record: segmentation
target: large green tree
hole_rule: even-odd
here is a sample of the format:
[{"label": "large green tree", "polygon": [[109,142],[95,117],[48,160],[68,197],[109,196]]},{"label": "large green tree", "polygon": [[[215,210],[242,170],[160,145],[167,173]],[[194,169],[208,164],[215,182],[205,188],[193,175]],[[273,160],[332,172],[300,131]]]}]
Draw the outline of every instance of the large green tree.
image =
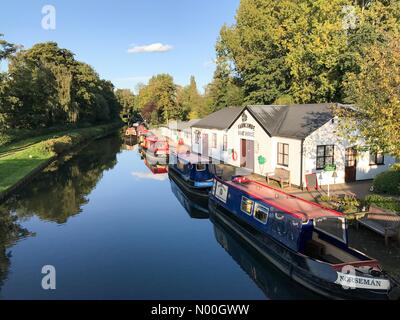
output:
[{"label": "large green tree", "polygon": [[342,119],[342,126],[347,137],[351,137],[355,144],[360,139],[364,140],[373,150],[386,152],[400,158],[400,76],[399,72],[400,68],[400,35],[393,35],[386,43],[374,44],[365,49],[366,53],[359,61],[359,72],[350,74],[345,85],[348,101],[355,105],[351,108],[342,108],[337,110],[338,114]]},{"label": "large green tree", "polygon": [[[238,78],[244,89],[245,102],[252,104],[290,102],[302,103],[343,101],[345,97],[343,83],[347,74],[359,70],[358,57],[366,46],[382,41],[385,33],[399,28],[399,1],[385,0],[356,1],[352,0],[241,0],[234,26],[223,26],[217,46],[218,57],[224,61],[223,69],[216,72],[225,72],[230,68],[234,77]],[[219,75],[216,79],[228,79]],[[221,97],[227,96],[222,93]]]},{"label": "large green tree", "polygon": [[52,42],[38,44],[27,50],[22,50],[9,57],[9,66],[8,75],[1,78],[0,99],[0,119],[7,128],[35,128],[56,126],[68,124],[76,124],[80,122],[91,123],[115,120],[119,115],[120,105],[115,96],[113,85],[108,81],[102,80],[93,68],[87,64],[75,60],[73,53],[66,49],[59,48],[57,44]]},{"label": "large green tree", "polygon": [[187,86],[178,88],[178,96],[177,94],[178,103],[180,104],[183,111],[183,120],[190,119],[197,119],[203,117],[209,113],[209,109],[206,103],[206,100],[204,96],[200,94],[198,90],[196,81],[194,76],[191,76],[189,85]]},{"label": "large green tree", "polygon": [[184,119],[185,113],[182,107],[177,100],[177,87],[174,83],[172,76],[165,74],[161,74],[152,77],[146,86],[143,86],[139,92],[138,99],[138,105],[140,109],[142,109],[151,105],[156,107],[152,114],[151,120],[153,124],[165,123],[170,120]]},{"label": "large green tree", "polygon": [[128,117],[132,116],[136,108],[135,105],[135,101],[136,101],[134,93],[129,89],[117,89],[115,93],[119,103],[121,106],[121,116],[124,117]]},{"label": "large green tree", "polygon": [[[244,91],[238,77],[234,73],[230,66],[226,55],[224,51],[217,50],[218,55],[216,69],[214,73],[213,81],[207,86],[205,95],[208,107],[207,111],[214,112],[226,107],[242,105],[244,100]],[[218,44],[216,48],[221,48]]]}]

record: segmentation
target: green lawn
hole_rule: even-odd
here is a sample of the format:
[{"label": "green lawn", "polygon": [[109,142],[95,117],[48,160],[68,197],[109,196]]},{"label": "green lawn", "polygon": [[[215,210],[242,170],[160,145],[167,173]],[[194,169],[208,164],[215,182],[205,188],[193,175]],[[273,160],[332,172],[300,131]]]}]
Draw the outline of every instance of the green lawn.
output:
[{"label": "green lawn", "polygon": [[25,147],[21,150],[12,152],[8,152],[6,154],[0,154],[0,193],[6,190],[23,178],[40,165],[54,156],[54,153],[47,151],[43,148],[43,143],[39,142]]},{"label": "green lawn", "polygon": [[76,143],[80,143],[86,140],[89,140],[98,136],[112,129],[112,125],[104,125],[89,128],[77,129],[59,132],[55,134],[49,134],[26,139],[4,146],[0,147],[0,193],[5,191],[14,185],[40,165],[56,155],[56,153],[45,148],[45,141],[50,139],[62,137],[67,135],[75,138]]}]

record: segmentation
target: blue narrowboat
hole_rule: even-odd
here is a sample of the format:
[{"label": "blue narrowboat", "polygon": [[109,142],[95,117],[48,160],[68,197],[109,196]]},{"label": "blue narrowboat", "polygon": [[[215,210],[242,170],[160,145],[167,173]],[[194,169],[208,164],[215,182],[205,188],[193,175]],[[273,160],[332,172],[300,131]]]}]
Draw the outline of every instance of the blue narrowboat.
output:
[{"label": "blue narrowboat", "polygon": [[207,197],[210,190],[213,186],[213,178],[214,176],[212,172],[210,161],[209,159],[189,152],[186,153],[176,154],[172,156],[170,167],[170,174],[178,178],[182,183],[182,184],[189,192],[196,193],[199,195]]},{"label": "blue narrowboat", "polygon": [[285,193],[279,190],[242,176],[234,176],[228,180],[224,180],[216,176],[209,199],[210,213],[240,235],[279,269],[296,282],[317,293],[328,298],[339,299],[400,299],[398,282],[383,271],[377,261],[348,246],[347,221],[343,214],[297,197]]}]

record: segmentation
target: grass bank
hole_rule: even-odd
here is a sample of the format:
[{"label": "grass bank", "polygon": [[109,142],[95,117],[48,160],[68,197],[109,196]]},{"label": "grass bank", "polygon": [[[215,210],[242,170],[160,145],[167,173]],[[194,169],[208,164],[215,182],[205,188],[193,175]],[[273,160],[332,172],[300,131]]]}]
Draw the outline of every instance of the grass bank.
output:
[{"label": "grass bank", "polygon": [[88,142],[94,139],[99,138],[108,134],[120,127],[120,123],[109,124],[86,128],[69,130],[51,134],[33,137],[16,142],[0,147],[0,201],[36,173],[40,171],[54,160],[60,155],[80,145]]}]

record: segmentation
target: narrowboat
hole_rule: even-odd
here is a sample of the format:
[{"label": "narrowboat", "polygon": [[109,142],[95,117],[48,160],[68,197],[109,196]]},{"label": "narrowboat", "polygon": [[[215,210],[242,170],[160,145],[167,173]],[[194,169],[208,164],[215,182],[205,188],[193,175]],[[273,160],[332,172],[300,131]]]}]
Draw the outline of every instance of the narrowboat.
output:
[{"label": "narrowboat", "polygon": [[209,219],[208,199],[203,197],[199,197],[190,193],[184,188],[179,180],[179,178],[169,175],[170,179],[171,190],[180,203],[192,219]]},{"label": "narrowboat", "polygon": [[168,172],[168,166],[164,164],[154,163],[156,164],[150,163],[145,157],[144,159],[144,163],[149,170],[155,175],[162,174],[167,174]]},{"label": "narrowboat", "polygon": [[144,148],[146,153],[146,157],[153,162],[160,162],[166,164],[168,164],[169,151],[169,146],[168,142],[165,138],[161,137],[162,138],[155,136],[145,137],[145,144]]},{"label": "narrowboat", "polygon": [[169,169],[170,175],[175,176],[184,188],[189,192],[197,194],[203,197],[208,197],[208,194],[213,185],[213,178],[214,176],[211,170],[210,159],[189,152],[181,154],[173,154],[170,162]]},{"label": "narrowboat", "polygon": [[214,215],[210,215],[210,219],[213,225],[215,239],[220,245],[247,274],[252,280],[262,291],[267,299],[274,300],[310,300],[321,299],[322,297],[305,288],[299,284],[295,283],[288,277],[282,273],[264,257],[243,239],[241,235],[235,232],[223,223],[216,219]]},{"label": "narrowboat", "polygon": [[139,144],[142,148],[146,149],[146,144],[148,144],[148,142],[147,138],[153,137],[155,135],[152,132],[148,131],[144,132],[139,136]]},{"label": "narrowboat", "polygon": [[343,214],[297,197],[290,195],[244,176],[234,176],[227,181],[215,176],[214,186],[209,197],[210,212],[240,235],[280,270],[293,280],[318,294],[331,299],[399,299],[400,295],[398,282],[381,269],[379,262],[352,248],[348,244],[347,220]]}]

